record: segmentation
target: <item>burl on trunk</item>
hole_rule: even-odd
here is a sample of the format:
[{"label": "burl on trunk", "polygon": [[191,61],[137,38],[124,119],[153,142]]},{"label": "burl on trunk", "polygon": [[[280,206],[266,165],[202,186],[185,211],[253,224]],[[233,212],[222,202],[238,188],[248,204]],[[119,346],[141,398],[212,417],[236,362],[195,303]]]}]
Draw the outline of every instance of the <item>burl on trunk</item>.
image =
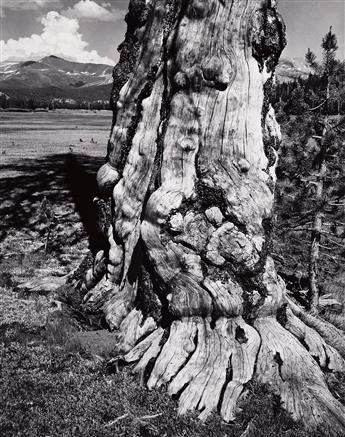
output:
[{"label": "burl on trunk", "polygon": [[275,68],[285,43],[284,25],[276,10],[276,0],[131,0],[127,17],[128,29],[121,47],[120,61],[114,70],[113,104],[114,118],[106,162],[100,169],[97,177],[102,199],[97,201],[104,213],[109,245],[96,255],[93,268],[89,270],[83,283],[85,310],[102,310],[111,329],[118,330],[118,351],[125,362],[135,363],[135,370],[148,374],[147,386],[152,388],[167,384],[169,393],[178,395],[180,413],[197,408],[202,419],[217,408],[226,421],[234,420],[238,398],[252,377],[269,384],[280,396],[286,409],[312,427],[329,424],[335,434],[341,434],[345,428],[345,410],[331,395],[324,380],[322,370],[332,371],[344,369],[345,342],[342,333],[322,320],[308,314],[287,298],[284,283],[276,273],[270,250],[276,164],[280,133],[269,99]]}]

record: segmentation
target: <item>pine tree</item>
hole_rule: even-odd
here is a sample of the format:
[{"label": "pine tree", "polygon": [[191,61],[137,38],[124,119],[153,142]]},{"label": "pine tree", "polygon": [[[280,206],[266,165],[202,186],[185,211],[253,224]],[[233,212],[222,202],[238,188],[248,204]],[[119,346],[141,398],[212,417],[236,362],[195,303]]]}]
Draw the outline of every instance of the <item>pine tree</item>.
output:
[{"label": "pine tree", "polygon": [[316,161],[315,169],[317,172],[315,182],[316,188],[315,199],[316,205],[311,238],[309,268],[309,299],[310,307],[314,313],[318,311],[320,291],[318,276],[320,244],[323,231],[323,222],[325,202],[325,194],[324,190],[325,180],[328,175],[328,157],[331,146],[330,141],[331,135],[334,128],[330,122],[330,112],[331,88],[337,66],[336,57],[336,52],[338,48],[336,36],[330,27],[329,32],[322,38],[322,60],[321,64],[317,63],[315,54],[308,49],[306,56],[306,60],[316,73],[325,82],[325,89],[321,98],[321,102],[311,110],[317,112],[317,123],[320,127],[320,132],[314,136],[319,145],[319,150]]}]

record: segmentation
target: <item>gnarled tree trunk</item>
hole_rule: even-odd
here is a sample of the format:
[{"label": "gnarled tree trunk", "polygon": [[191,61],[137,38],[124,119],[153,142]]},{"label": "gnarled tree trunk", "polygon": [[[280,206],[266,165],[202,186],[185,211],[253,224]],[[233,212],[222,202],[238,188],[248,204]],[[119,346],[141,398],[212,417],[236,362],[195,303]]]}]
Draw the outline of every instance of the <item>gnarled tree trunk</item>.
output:
[{"label": "gnarled tree trunk", "polygon": [[128,29],[121,51],[120,63],[115,67],[113,92],[114,122],[108,147],[107,162],[100,168],[97,178],[102,197],[98,202],[103,212],[109,244],[97,256],[83,283],[85,309],[92,311],[102,310],[110,327],[118,332],[118,351],[127,363],[136,363],[135,369],[148,375],[147,386],[152,388],[167,384],[169,393],[178,395],[180,413],[197,408],[202,419],[217,408],[226,421],[233,420],[236,410],[236,403],[248,381],[254,378],[269,384],[281,396],[284,406],[297,418],[301,418],[312,428],[319,424],[330,425],[333,433],[341,434],[345,430],[344,408],[333,398],[324,381],[322,370],[343,370],[344,339],[338,330],[327,338],[328,344],[317,331],[329,333],[329,327],[287,301],[284,282],[277,276],[270,252],[270,240],[277,154],[280,133],[269,98],[276,63],[285,44],[284,25],[276,10],[276,0],[131,0],[127,17]]}]

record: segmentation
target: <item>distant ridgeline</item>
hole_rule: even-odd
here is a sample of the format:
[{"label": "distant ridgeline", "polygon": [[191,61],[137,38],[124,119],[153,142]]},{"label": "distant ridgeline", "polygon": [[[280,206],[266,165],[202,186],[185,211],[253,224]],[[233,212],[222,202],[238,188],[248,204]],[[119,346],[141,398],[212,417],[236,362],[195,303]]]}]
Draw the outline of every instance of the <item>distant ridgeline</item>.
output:
[{"label": "distant ridgeline", "polygon": [[112,84],[112,66],[101,64],[71,62],[55,56],[49,56],[38,61],[14,62],[4,62],[0,64],[0,108],[14,108],[34,110],[38,108],[49,109],[69,108],[74,109],[109,109],[109,100]]},{"label": "distant ridgeline", "polygon": [[[327,82],[325,76],[316,74],[313,70],[306,62],[298,58],[291,60],[282,59],[277,67],[276,76],[277,81],[273,98],[275,102],[275,110],[282,115],[301,115],[320,104],[320,93],[325,92]],[[336,72],[332,78],[330,98],[327,107],[327,111],[329,115],[345,115],[345,69],[344,62],[336,61],[337,67]]]},{"label": "distant ridgeline", "polygon": [[[54,109],[64,108],[77,109],[109,109],[109,100],[112,84],[112,66],[101,64],[71,62],[55,56],[49,56],[37,61],[15,62],[4,62],[0,64],[0,108],[24,108],[32,110],[37,108]],[[275,98],[276,102],[284,106],[284,110],[292,114],[303,112],[304,105],[313,104],[313,89],[320,87],[320,82],[315,76],[311,75],[311,69],[301,58],[287,59],[282,58],[279,63],[276,72],[277,85]],[[345,96],[339,94],[338,101],[334,103],[334,112],[344,113],[345,107]]]}]

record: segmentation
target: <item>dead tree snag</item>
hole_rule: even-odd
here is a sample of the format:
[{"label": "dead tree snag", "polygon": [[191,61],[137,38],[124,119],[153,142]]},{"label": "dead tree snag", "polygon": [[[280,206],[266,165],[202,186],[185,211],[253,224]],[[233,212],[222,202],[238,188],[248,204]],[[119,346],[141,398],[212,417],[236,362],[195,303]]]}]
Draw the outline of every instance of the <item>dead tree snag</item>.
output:
[{"label": "dead tree snag", "polygon": [[108,148],[107,163],[98,171],[98,181],[103,203],[111,206],[111,216],[108,222],[108,246],[98,254],[83,283],[85,308],[91,311],[103,310],[110,328],[118,331],[118,350],[126,362],[135,364],[135,370],[149,374],[147,385],[152,389],[167,383],[169,393],[178,396],[180,413],[197,408],[202,419],[217,408],[225,420],[233,420],[237,403],[248,381],[254,378],[269,384],[281,396],[284,406],[297,418],[301,418],[312,428],[322,424],[340,435],[345,426],[344,409],[332,396],[324,381],[322,370],[344,370],[344,359],[305,318],[301,320],[298,307],[287,300],[284,282],[277,274],[270,253],[270,240],[277,154],[281,134],[268,98],[275,67],[285,43],[284,25],[277,11],[275,0],[238,0],[220,1],[182,0],[132,1],[127,19],[128,29],[119,64],[115,69],[114,101],[114,121]]}]

